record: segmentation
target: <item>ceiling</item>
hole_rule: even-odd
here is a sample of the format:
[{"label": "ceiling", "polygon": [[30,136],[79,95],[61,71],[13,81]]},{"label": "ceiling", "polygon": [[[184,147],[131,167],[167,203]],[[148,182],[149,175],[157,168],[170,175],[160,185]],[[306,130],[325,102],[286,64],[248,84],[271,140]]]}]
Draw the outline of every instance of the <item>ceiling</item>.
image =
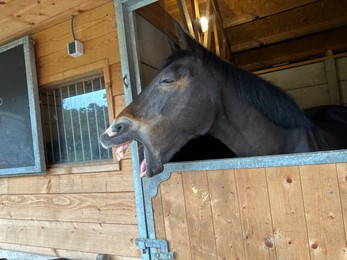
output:
[{"label": "ceiling", "polygon": [[[347,0],[218,0],[191,0],[186,2],[191,14],[193,13],[190,3],[195,3],[199,8],[201,15],[206,14],[206,7],[209,5],[216,10],[216,16],[219,26],[219,34],[220,42],[228,43],[231,50],[231,59],[239,65],[251,70],[261,69],[282,64],[324,55],[329,50],[333,53],[347,51]],[[109,2],[109,0],[0,0],[0,45],[26,34],[31,34],[38,30],[46,28],[80,13],[90,10],[96,7]],[[165,9],[177,20],[181,20],[180,10],[177,6],[177,0],[159,0],[160,6]]]}]

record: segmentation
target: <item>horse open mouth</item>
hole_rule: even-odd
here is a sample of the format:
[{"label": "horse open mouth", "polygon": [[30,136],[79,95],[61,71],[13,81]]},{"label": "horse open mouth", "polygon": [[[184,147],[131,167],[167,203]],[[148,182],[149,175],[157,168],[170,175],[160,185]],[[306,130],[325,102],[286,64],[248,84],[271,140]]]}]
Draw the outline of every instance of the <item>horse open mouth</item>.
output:
[{"label": "horse open mouth", "polygon": [[[116,157],[117,161],[120,161],[124,156],[124,155],[127,151],[132,141],[130,141],[123,143],[124,144],[114,146],[116,150]],[[141,178],[146,176],[147,163],[146,158],[144,158],[141,163],[140,166],[140,176]]]}]

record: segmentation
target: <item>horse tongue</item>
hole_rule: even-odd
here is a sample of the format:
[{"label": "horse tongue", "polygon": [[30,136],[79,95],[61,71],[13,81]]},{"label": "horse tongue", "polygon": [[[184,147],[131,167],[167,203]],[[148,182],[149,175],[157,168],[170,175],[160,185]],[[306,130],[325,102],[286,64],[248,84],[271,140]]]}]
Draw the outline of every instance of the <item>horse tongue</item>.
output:
[{"label": "horse tongue", "polygon": [[145,159],[141,162],[140,167],[140,176],[141,178],[145,176],[146,176],[146,159]]},{"label": "horse tongue", "polygon": [[116,157],[117,161],[120,161],[122,159],[130,144],[130,142],[126,142],[126,143],[120,145],[116,147]]}]

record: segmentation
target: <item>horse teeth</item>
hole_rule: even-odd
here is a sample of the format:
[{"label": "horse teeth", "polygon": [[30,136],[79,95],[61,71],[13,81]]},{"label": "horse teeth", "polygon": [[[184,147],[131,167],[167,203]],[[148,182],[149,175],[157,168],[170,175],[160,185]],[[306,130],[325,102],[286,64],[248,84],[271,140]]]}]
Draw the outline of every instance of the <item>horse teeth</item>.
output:
[{"label": "horse teeth", "polygon": [[145,171],[140,174],[140,178],[142,178],[146,176],[146,171]]},{"label": "horse teeth", "polygon": [[117,161],[119,161],[123,158],[124,154],[124,152],[122,151],[117,151],[116,153],[116,157]]}]

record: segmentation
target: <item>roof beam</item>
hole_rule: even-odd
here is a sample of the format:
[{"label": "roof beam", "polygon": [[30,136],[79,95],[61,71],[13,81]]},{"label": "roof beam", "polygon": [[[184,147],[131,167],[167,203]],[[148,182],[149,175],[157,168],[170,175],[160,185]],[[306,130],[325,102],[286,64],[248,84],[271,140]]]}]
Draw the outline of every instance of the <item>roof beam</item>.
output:
[{"label": "roof beam", "polygon": [[327,31],[309,36],[294,39],[274,45],[264,46],[260,48],[253,49],[234,54],[235,63],[240,66],[248,70],[252,71],[267,68],[276,65],[284,63],[296,62],[302,60],[319,56],[324,56],[327,50],[331,50],[334,52],[343,51],[347,51],[347,26],[341,27],[334,30]]},{"label": "roof beam", "polygon": [[254,11],[249,12],[251,13],[246,13],[232,17],[223,21],[223,25],[225,29],[235,26],[239,25],[259,19],[286,11],[303,6],[309,4],[319,1],[320,0],[293,0],[289,1],[281,1],[275,2],[269,7],[265,6],[262,1],[256,1],[254,4]]},{"label": "roof beam", "polygon": [[343,26],[347,24],[347,17],[345,14],[345,10],[347,10],[347,0],[333,1],[324,0],[320,2],[308,5],[275,15],[253,21],[253,22],[233,27],[227,30],[229,37],[232,41],[232,52],[239,52],[265,45],[267,45],[323,31],[332,29]]}]

